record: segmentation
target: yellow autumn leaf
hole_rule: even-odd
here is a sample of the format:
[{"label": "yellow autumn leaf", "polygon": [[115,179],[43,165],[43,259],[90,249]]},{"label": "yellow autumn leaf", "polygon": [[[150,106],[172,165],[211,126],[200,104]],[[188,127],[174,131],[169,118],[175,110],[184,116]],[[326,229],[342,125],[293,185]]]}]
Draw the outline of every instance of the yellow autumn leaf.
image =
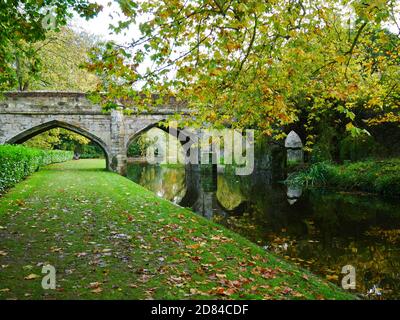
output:
[{"label": "yellow autumn leaf", "polygon": [[30,274],[23,279],[28,280],[32,280],[36,279],[40,277],[39,275],[35,274],[31,273],[33,274]]},{"label": "yellow autumn leaf", "polygon": [[336,275],[326,275],[326,279],[329,281],[336,281],[338,280],[338,276]]},{"label": "yellow autumn leaf", "polygon": [[91,290],[92,293],[96,293],[97,294],[102,292],[103,291],[101,287],[99,287],[93,290]]}]

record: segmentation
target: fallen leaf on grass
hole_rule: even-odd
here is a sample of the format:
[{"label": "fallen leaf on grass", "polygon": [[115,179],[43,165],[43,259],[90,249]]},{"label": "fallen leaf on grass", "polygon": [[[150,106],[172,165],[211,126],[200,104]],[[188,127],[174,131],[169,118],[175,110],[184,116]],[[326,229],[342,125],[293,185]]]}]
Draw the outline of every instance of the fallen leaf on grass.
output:
[{"label": "fallen leaf on grass", "polygon": [[273,269],[260,267],[256,266],[258,267],[252,268],[254,269],[250,272],[254,275],[259,275],[266,279],[270,279],[275,278],[277,271]]},{"label": "fallen leaf on grass", "polygon": [[192,259],[192,260],[197,262],[198,261],[202,260],[201,259],[201,257],[199,256],[194,256],[190,258]]},{"label": "fallen leaf on grass", "polygon": [[102,288],[99,287],[90,291],[93,293],[94,293],[98,294],[102,292],[103,291]]},{"label": "fallen leaf on grass", "polygon": [[280,292],[285,295],[286,295],[292,292],[294,290],[290,289],[292,288],[286,287]]},{"label": "fallen leaf on grass", "polygon": [[222,243],[226,242],[230,242],[233,240],[226,237],[222,236],[215,235],[211,237],[211,240],[222,242]]},{"label": "fallen leaf on grass", "polygon": [[25,206],[25,201],[21,200],[22,199],[17,199],[16,201],[17,205],[21,207]]},{"label": "fallen leaf on grass", "polygon": [[198,249],[200,246],[200,244],[194,244],[192,245],[187,245],[186,248],[191,249]]},{"label": "fallen leaf on grass", "polygon": [[79,257],[83,257],[87,255],[87,253],[85,252],[80,252],[82,253],[77,253],[76,256]]},{"label": "fallen leaf on grass", "polygon": [[326,275],[326,279],[329,281],[336,281],[338,280],[338,276],[336,275]]},{"label": "fallen leaf on grass", "polygon": [[0,251],[0,256],[6,256],[8,253],[5,251]]},{"label": "fallen leaf on grass", "polygon": [[93,282],[89,284],[89,288],[91,289],[95,289],[99,287],[100,287],[101,283],[97,282]]},{"label": "fallen leaf on grass", "polygon": [[29,275],[23,278],[26,280],[32,280],[36,279],[40,277],[39,275],[35,274],[31,273],[33,274],[29,274]]},{"label": "fallen leaf on grass", "polygon": [[191,288],[190,290],[190,294],[193,295],[200,295],[204,296],[208,295],[208,294],[204,292],[194,288]]},{"label": "fallen leaf on grass", "polygon": [[300,298],[304,298],[304,295],[299,292],[295,291],[294,291],[290,294],[294,297]]},{"label": "fallen leaf on grass", "polygon": [[216,293],[216,294],[229,296],[235,293],[236,291],[236,289],[232,288],[225,289],[225,288],[220,287],[216,289],[215,290],[215,291],[210,292],[212,293]]},{"label": "fallen leaf on grass", "polygon": [[142,274],[138,280],[139,282],[144,283],[148,281],[153,277],[152,275]]}]

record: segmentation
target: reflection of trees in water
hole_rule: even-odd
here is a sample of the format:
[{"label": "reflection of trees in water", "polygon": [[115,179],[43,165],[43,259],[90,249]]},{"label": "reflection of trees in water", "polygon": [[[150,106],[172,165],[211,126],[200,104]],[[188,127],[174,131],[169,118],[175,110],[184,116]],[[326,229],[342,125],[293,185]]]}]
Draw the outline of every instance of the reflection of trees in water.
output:
[{"label": "reflection of trees in water", "polygon": [[372,226],[376,226],[378,230],[400,228],[400,208],[397,202],[391,203],[383,199],[317,191],[307,192],[294,203],[288,203],[285,187],[266,184],[256,180],[249,184],[231,184],[225,179],[221,186],[226,189],[222,194],[233,193],[230,198],[232,202],[242,196],[246,201],[245,213],[241,215],[230,216],[220,222],[257,243],[268,246],[268,249],[286,257],[294,263],[310,269],[314,272],[324,276],[339,285],[343,276],[340,272],[343,266],[350,264],[356,268],[357,276],[357,292],[365,293],[375,285],[382,290],[383,297],[390,298],[400,298],[400,253],[396,246],[400,243],[400,232],[375,232],[373,238],[368,231]]},{"label": "reflection of trees in water", "polygon": [[224,214],[222,208],[218,205],[216,197],[216,187],[217,189],[215,178],[214,176],[210,175],[201,174],[201,170],[198,169],[194,170],[186,170],[186,178],[187,192],[180,205],[187,207],[191,207],[194,211],[203,216],[210,219],[215,215],[213,213]]},{"label": "reflection of trees in water", "polygon": [[[340,273],[342,266],[349,264],[356,268],[357,276],[357,292],[365,293],[375,285],[383,289],[383,296],[387,298],[392,297],[400,298],[400,253],[394,244],[384,240],[382,236],[368,237],[368,231],[373,225],[380,230],[384,228],[398,228],[400,224],[400,209],[398,205],[391,204],[378,198],[374,199],[359,196],[343,195],[336,193],[313,192],[308,194],[291,207],[279,206],[280,201],[273,201],[259,202],[254,208],[254,224],[259,228],[258,232],[251,230],[252,234],[264,234],[264,242],[272,250],[286,257],[293,262],[302,266],[310,268],[314,272],[326,276],[339,285],[342,277]],[[287,247],[282,246],[287,243]]]},{"label": "reflection of trees in water", "polygon": [[128,171],[128,177],[137,182],[144,187],[161,197],[175,203],[180,203],[186,193],[185,172],[184,167],[180,168],[171,168],[160,166],[140,166],[140,171],[132,170]]},{"label": "reflection of trees in water", "polygon": [[231,211],[238,207],[242,202],[246,201],[246,197],[242,194],[241,188],[240,181],[234,178],[230,178],[219,174],[217,182],[217,189],[216,196],[219,202],[224,209]]}]

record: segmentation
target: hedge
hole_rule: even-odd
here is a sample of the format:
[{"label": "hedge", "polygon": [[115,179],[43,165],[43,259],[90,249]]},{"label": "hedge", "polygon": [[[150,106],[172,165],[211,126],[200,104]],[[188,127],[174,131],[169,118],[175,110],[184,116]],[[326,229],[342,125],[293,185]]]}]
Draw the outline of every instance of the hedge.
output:
[{"label": "hedge", "polygon": [[6,189],[11,187],[29,175],[36,171],[41,167],[53,163],[63,162],[65,161],[72,160],[73,156],[73,151],[43,150],[25,147],[20,145],[0,145],[0,194]]}]

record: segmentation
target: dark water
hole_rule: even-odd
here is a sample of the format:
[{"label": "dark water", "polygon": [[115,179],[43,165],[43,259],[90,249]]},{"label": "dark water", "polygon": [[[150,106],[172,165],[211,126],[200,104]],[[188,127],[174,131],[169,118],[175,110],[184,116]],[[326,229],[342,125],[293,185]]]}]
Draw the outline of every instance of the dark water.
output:
[{"label": "dark water", "polygon": [[223,225],[271,251],[298,265],[307,268],[334,283],[341,285],[342,267],[348,264],[356,268],[356,292],[373,299],[400,299],[400,201],[390,200],[368,195],[358,195],[317,190],[292,189],[280,184],[273,184],[269,172],[258,172],[250,176],[242,177],[226,174],[219,174],[215,178],[182,168],[169,168],[158,166],[131,164],[128,171],[128,177],[162,197],[185,207],[189,207],[198,213]]}]

